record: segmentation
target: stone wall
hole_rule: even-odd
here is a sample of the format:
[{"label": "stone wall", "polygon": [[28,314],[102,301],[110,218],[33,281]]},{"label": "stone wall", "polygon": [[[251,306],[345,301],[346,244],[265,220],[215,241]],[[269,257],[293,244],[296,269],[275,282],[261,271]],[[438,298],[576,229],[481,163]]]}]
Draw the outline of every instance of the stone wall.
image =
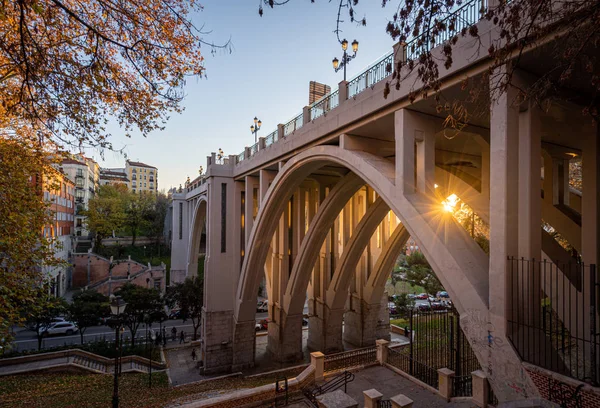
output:
[{"label": "stone wall", "polygon": [[150,287],[155,287],[155,280],[160,282],[158,287],[161,292],[164,292],[166,288],[166,269],[164,265],[157,267],[148,268],[148,266],[139,263],[130,259],[122,260],[113,260],[113,267],[110,271],[110,260],[93,253],[75,253],[73,256],[73,263],[74,267],[72,281],[72,288],[78,288],[91,287],[103,294],[109,295],[128,282],[141,286]]},{"label": "stone wall", "polygon": [[[562,389],[566,391],[570,394],[574,392],[579,385],[584,384],[579,393],[581,396],[581,408],[593,408],[600,407],[600,389],[580,382],[574,379],[566,377],[561,375],[532,365],[527,363],[523,363],[527,372],[538,389],[540,396],[544,399],[549,400],[550,385],[556,382],[560,382]],[[574,402],[568,404],[569,407],[575,407]]]}]

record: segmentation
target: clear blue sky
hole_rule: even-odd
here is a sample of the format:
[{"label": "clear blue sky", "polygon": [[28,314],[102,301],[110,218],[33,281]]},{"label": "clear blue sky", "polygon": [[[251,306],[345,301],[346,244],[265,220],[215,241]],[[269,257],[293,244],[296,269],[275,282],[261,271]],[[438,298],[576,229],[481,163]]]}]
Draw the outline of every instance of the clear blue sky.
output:
[{"label": "clear blue sky", "polygon": [[[196,178],[200,164],[206,168],[206,156],[222,147],[226,155],[241,153],[245,147],[253,144],[254,140],[249,128],[256,115],[264,124],[258,136],[265,136],[275,130],[278,123],[285,123],[299,113],[308,102],[308,87],[311,80],[329,84],[334,90],[342,79],[342,71],[335,73],[330,62],[335,57],[341,58],[341,49],[334,32],[336,21],[338,1],[317,0],[314,5],[308,0],[292,0],[289,4],[272,9],[266,8],[263,18],[258,15],[258,0],[203,0],[204,11],[194,16],[194,22],[213,32],[204,38],[217,43],[225,42],[231,37],[233,45],[231,53],[218,50],[213,57],[207,46],[204,53],[207,79],[190,79],[186,86],[185,111],[181,114],[173,114],[163,131],[153,133],[146,138],[136,133],[131,139],[125,138],[119,128],[110,129],[114,136],[113,143],[116,148],[124,147],[130,160],[139,161],[156,166],[159,170],[159,189],[166,189],[184,183],[187,177]],[[367,27],[360,27],[350,22],[346,13],[341,36],[351,42],[355,38],[360,42],[358,56],[348,65],[348,80],[378,58],[392,50],[393,40],[384,32],[387,19],[394,13],[394,7],[381,8],[379,1],[363,0],[356,9],[358,17],[367,16]],[[103,161],[97,151],[87,151],[104,167],[124,167],[125,157],[106,150]]]}]

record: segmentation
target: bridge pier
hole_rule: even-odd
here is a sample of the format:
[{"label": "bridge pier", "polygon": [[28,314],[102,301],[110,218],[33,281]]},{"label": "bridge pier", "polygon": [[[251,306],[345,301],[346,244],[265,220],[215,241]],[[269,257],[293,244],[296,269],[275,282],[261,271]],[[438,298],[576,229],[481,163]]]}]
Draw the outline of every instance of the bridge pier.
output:
[{"label": "bridge pier", "polygon": [[365,300],[358,299],[356,309],[347,311],[344,316],[344,328],[343,337],[344,341],[358,347],[374,346],[376,340],[381,339],[390,340],[389,326],[389,318],[386,317],[387,311],[384,303],[368,304]]},{"label": "bridge pier", "polygon": [[332,310],[325,304],[319,303],[317,308],[319,313],[310,317],[309,322],[308,349],[311,350],[320,351],[326,354],[329,354],[343,351],[342,331],[343,323],[344,308]]},{"label": "bridge pier", "polygon": [[270,354],[276,361],[283,362],[292,362],[301,360],[303,358],[302,337],[302,324],[303,314],[298,314],[289,316],[282,310],[280,310],[278,318],[270,321],[268,329],[268,345],[267,349]]}]

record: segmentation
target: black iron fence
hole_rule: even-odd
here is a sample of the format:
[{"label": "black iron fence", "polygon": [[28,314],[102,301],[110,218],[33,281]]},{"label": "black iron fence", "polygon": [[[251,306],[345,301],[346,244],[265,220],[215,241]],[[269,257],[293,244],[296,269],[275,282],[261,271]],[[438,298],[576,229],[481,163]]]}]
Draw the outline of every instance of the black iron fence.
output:
[{"label": "black iron fence", "polygon": [[370,347],[332,354],[325,355],[324,360],[324,372],[328,372],[357,367],[364,366],[377,363],[377,356],[376,347]]},{"label": "black iron fence", "polygon": [[459,314],[453,309],[441,311],[411,313],[409,317],[409,345],[399,348],[390,348],[388,352],[387,363],[407,373],[434,388],[438,388],[438,368],[448,368],[455,372],[453,391],[453,396],[472,396],[472,372],[480,369],[480,365],[465,336],[460,327]]},{"label": "black iron fence", "polygon": [[509,275],[510,305],[508,324],[508,336],[523,360],[530,363],[576,379],[598,385],[600,378],[599,366],[600,346],[598,327],[598,293],[599,284],[596,274],[596,265],[587,265],[580,263],[561,263],[557,262],[509,258],[508,263]]}]

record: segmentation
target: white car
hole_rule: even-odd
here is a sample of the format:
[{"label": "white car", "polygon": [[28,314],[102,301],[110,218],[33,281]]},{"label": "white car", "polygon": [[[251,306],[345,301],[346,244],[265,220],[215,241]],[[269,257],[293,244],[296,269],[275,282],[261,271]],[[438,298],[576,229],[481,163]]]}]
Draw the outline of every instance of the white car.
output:
[{"label": "white car", "polygon": [[70,335],[74,334],[78,332],[78,328],[74,323],[66,321],[58,322],[53,323],[46,327],[41,328],[40,331],[43,336],[58,335],[62,334],[63,335]]}]

